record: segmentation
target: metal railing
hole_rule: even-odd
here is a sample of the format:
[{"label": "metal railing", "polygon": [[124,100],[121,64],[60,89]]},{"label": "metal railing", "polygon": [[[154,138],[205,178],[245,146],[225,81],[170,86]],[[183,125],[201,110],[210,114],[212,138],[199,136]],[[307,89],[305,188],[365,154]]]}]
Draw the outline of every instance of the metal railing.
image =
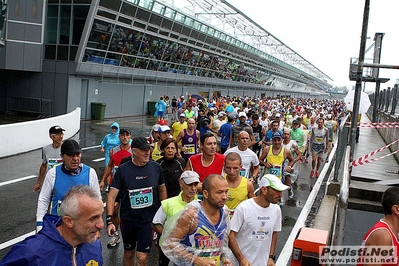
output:
[{"label": "metal railing", "polygon": [[28,97],[12,96],[8,96],[7,99],[7,111],[10,112],[21,112],[26,113],[37,114],[45,116],[52,116],[53,114],[53,110],[54,104],[53,100],[48,99],[34,98]]},{"label": "metal railing", "polygon": [[341,122],[338,133],[337,149],[336,160],[333,179],[332,181],[337,182],[338,180],[338,176],[342,176],[342,172],[341,167],[342,158],[344,157],[346,148],[349,143],[349,137],[350,129],[347,124],[348,123],[350,119],[350,115],[348,115],[344,117],[344,118]]},{"label": "metal railing", "polygon": [[305,226],[315,201],[324,182],[325,177],[330,175],[331,170],[334,166],[338,159],[336,154],[338,147],[338,143],[332,150],[330,156],[331,159],[330,162],[326,163],[321,172],[319,177],[316,182],[305,203],[299,216],[298,217],[296,222],[282,250],[279,255],[276,265],[288,265],[291,259],[293,248],[294,240],[295,240],[300,229]]},{"label": "metal railing", "polygon": [[340,189],[338,198],[337,218],[335,226],[334,224],[336,236],[332,241],[334,245],[338,246],[343,244],[344,235],[344,231],[346,219],[346,215],[348,203],[349,194],[350,176],[350,146],[347,146],[346,148],[344,160],[345,163],[343,167],[342,176],[340,184]]},{"label": "metal railing", "polygon": [[[335,210],[335,215],[333,227],[333,236],[330,238],[341,237],[340,235],[343,231],[341,226],[345,226],[344,222],[339,222],[340,226],[337,226],[337,219],[345,219],[349,190],[350,175],[349,174],[349,157],[347,153],[349,141],[349,129],[348,122],[350,119],[350,115],[346,115],[341,122],[339,129],[336,145],[332,150],[330,155],[332,159],[323,168],[318,179],[304,206],[291,233],[286,242],[281,252],[277,261],[277,265],[286,265],[290,262],[294,241],[300,228],[306,226],[305,221],[307,220],[318,193],[326,176],[331,179],[332,182],[338,182],[338,176],[342,177],[341,179],[340,196],[338,200],[338,205]],[[333,173],[330,174],[332,169],[334,169]],[[343,160],[345,164],[341,164]]]}]

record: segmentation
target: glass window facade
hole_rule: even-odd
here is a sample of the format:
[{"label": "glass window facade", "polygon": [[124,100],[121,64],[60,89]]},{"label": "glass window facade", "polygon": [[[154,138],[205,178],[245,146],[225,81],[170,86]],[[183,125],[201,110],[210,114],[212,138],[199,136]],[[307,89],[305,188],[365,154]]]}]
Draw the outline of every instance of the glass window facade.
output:
[{"label": "glass window facade", "polygon": [[85,23],[90,6],[91,0],[49,0],[47,7],[47,17],[45,33],[45,59],[74,61]]},{"label": "glass window facade", "polygon": [[[149,0],[125,0],[121,1],[101,0],[81,61],[82,62],[117,66],[189,75],[268,85],[273,85],[277,80],[293,83],[295,82],[286,80],[283,75],[274,75],[285,70],[274,68],[272,62],[282,63],[277,59],[215,28],[160,3]],[[64,55],[57,52],[57,56]]]}]

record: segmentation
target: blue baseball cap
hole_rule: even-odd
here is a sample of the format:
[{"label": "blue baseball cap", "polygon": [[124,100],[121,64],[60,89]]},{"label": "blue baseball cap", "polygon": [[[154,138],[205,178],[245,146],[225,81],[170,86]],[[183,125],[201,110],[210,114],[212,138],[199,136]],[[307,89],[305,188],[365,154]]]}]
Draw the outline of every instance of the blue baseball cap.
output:
[{"label": "blue baseball cap", "polygon": [[282,139],[283,138],[281,134],[279,133],[281,132],[276,131],[278,132],[274,132],[272,138],[272,139],[277,138],[281,138]]}]

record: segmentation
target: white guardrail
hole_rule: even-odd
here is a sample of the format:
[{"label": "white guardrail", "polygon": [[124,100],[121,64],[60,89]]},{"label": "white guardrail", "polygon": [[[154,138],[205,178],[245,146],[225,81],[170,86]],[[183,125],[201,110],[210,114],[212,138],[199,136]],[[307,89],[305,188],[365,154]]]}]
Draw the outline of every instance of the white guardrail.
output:
[{"label": "white guardrail", "polygon": [[[325,164],[321,172],[320,171],[320,176],[317,180],[310,194],[309,195],[307,200],[303,207],[303,208],[289,236],[285,243],[283,249],[279,255],[275,265],[284,266],[289,265],[291,258],[293,247],[294,241],[298,233],[299,229],[305,226],[306,220],[311,210],[313,204],[320,189],[324,179],[328,171],[328,169],[333,160]],[[333,158],[337,149],[336,142],[331,152],[330,158]]]},{"label": "white guardrail", "polygon": [[31,151],[52,143],[51,139],[49,137],[49,128],[55,125],[58,125],[65,129],[64,136],[64,140],[73,136],[80,130],[80,118],[81,108],[78,106],[75,110],[67,114],[44,119],[29,121],[25,122],[0,125],[0,140],[1,138],[0,158],[26,152]]}]

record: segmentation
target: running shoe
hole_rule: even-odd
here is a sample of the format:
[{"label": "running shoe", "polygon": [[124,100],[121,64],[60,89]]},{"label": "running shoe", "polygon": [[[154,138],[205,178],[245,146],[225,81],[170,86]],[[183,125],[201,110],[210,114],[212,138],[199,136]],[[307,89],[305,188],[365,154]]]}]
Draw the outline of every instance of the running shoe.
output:
[{"label": "running shoe", "polygon": [[319,177],[319,173],[316,171],[315,175],[317,179]]},{"label": "running shoe", "polygon": [[294,197],[294,192],[292,188],[289,190],[288,191],[288,195],[290,199],[293,199]]},{"label": "running shoe", "polygon": [[314,174],[314,170],[313,169],[310,173],[310,178],[313,178]]},{"label": "running shoe", "polygon": [[115,233],[110,239],[108,242],[108,246],[113,247],[114,247],[118,244],[119,244],[121,240],[119,235],[117,234],[119,233]]}]

